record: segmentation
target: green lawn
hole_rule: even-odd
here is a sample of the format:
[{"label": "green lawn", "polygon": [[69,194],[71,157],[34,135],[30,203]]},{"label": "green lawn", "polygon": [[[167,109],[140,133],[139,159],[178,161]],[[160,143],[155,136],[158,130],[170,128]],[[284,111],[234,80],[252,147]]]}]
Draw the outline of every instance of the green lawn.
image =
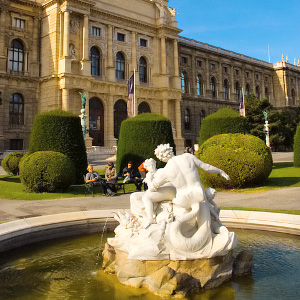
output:
[{"label": "green lawn", "polygon": [[[85,187],[84,185],[72,186],[64,193],[30,193],[25,191],[22,184],[20,182],[19,176],[0,176],[0,198],[3,199],[32,200],[41,200],[54,199],[74,197],[84,197]],[[260,192],[272,189],[280,188],[285,187],[300,187],[300,168],[293,167],[293,163],[278,163],[274,165],[271,175],[268,180],[264,186],[249,189],[233,190],[229,191],[242,192]],[[134,184],[129,184],[125,186],[126,188],[126,192],[135,191],[135,187]],[[102,170],[96,170],[101,174],[103,174],[105,170],[101,169]]]}]

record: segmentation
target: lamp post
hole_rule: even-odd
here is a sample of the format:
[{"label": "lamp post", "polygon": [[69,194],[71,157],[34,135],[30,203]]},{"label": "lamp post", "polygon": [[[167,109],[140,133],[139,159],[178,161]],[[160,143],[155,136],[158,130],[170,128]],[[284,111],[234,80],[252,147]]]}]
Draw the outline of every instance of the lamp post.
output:
[{"label": "lamp post", "polygon": [[81,96],[82,107],[80,112],[81,112],[80,116],[81,120],[82,131],[83,133],[84,143],[86,140],[86,119],[85,110],[86,98],[85,94],[84,94],[80,92],[79,93]]},{"label": "lamp post", "polygon": [[266,144],[269,148],[270,147],[269,132],[269,126],[267,118],[268,117],[268,113],[265,111],[263,111],[263,112],[265,119],[264,129]]}]

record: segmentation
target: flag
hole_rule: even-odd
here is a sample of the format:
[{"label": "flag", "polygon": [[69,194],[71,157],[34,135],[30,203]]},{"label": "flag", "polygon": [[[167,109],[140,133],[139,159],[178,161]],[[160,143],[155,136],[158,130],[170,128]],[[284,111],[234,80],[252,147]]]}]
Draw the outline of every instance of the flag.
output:
[{"label": "flag", "polygon": [[127,109],[128,117],[133,117],[134,113],[134,107],[133,103],[134,93],[134,74],[133,74],[128,81],[128,96]]},{"label": "flag", "polygon": [[242,91],[240,99],[239,108],[240,115],[245,117],[245,106],[244,101],[243,88]]}]

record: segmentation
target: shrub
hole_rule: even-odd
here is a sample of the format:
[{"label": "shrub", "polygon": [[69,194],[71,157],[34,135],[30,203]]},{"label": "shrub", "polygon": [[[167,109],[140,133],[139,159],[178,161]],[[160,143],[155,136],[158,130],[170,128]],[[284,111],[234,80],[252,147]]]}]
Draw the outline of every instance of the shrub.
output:
[{"label": "shrub", "polygon": [[[119,172],[127,165],[128,161],[132,161],[135,167],[139,166],[145,159],[150,158],[156,159],[154,152],[155,148],[160,144],[164,144],[169,143],[173,147],[174,153],[176,152],[171,123],[171,122],[163,116],[152,113],[145,113],[123,121],[121,125],[119,138],[117,152],[117,168]],[[157,167],[161,167],[165,164],[157,160]]]},{"label": "shrub", "polygon": [[71,160],[67,156],[63,154],[58,152],[48,151],[39,151],[27,156],[24,160],[22,165],[20,177],[21,181],[25,186],[27,190],[34,192],[50,192],[63,191],[67,189],[75,180],[75,169]]},{"label": "shrub", "polygon": [[200,173],[201,177],[208,186],[227,188],[244,188],[263,184],[266,181],[272,170],[272,156],[270,150],[260,138],[251,135],[235,134],[223,134],[209,138],[199,149],[197,155],[202,161],[221,169],[229,175],[230,180],[228,181],[219,175],[205,172],[201,170]]},{"label": "shrub", "polygon": [[86,173],[87,162],[87,158],[80,119],[77,115],[66,111],[55,110],[50,112],[40,113],[35,117],[30,138],[29,153],[33,153],[37,151],[53,151],[60,152],[68,156],[72,161],[76,170],[76,182],[82,182],[82,175]]},{"label": "shrub", "polygon": [[202,123],[200,131],[199,142],[199,146],[205,141],[211,137],[215,135],[226,133],[249,133],[249,125],[245,117],[242,116],[237,112],[231,109],[225,108],[221,108],[217,112],[210,115],[205,118]]},{"label": "shrub", "polygon": [[296,167],[300,167],[300,123],[297,128],[296,133],[294,139],[294,166]]},{"label": "shrub", "polygon": [[2,160],[1,165],[5,172],[9,174],[10,173],[8,165],[8,161],[11,155],[12,154],[7,154]]},{"label": "shrub", "polygon": [[2,165],[3,168],[8,174],[17,175],[19,174],[19,163],[22,158],[25,155],[21,152],[17,151],[13,153],[6,155],[2,161],[1,165]]}]

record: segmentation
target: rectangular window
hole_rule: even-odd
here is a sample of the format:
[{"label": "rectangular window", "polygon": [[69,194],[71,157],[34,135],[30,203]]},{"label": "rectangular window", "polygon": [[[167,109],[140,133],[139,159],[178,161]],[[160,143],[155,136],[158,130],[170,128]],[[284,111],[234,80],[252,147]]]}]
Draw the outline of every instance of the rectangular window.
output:
[{"label": "rectangular window", "polygon": [[201,68],[202,66],[202,61],[201,60],[197,60],[197,62],[196,63],[198,68]]},{"label": "rectangular window", "polygon": [[25,20],[17,18],[14,18],[14,27],[24,29],[25,27]]},{"label": "rectangular window", "polygon": [[181,59],[182,64],[187,64],[188,60],[187,57],[182,56]]},{"label": "rectangular window", "polygon": [[92,35],[96,36],[100,36],[101,34],[101,29],[97,27],[92,26]]},{"label": "rectangular window", "polygon": [[246,74],[246,78],[249,78],[249,72],[247,71],[244,73]]},{"label": "rectangular window", "polygon": [[145,47],[147,47],[147,40],[146,39],[142,39],[141,37],[140,42],[140,46]]},{"label": "rectangular window", "polygon": [[119,33],[117,33],[117,40],[123,42],[125,42],[125,34]]},{"label": "rectangular window", "polygon": [[259,80],[259,74],[256,74],[255,76],[256,80]]},{"label": "rectangular window", "polygon": [[10,139],[10,150],[23,150],[23,139]]},{"label": "rectangular window", "polygon": [[215,64],[213,63],[211,63],[210,66],[211,71],[214,71],[215,69]]},{"label": "rectangular window", "polygon": [[228,68],[224,66],[223,69],[223,73],[227,73],[228,72]]},{"label": "rectangular window", "polygon": [[239,70],[237,69],[235,69],[235,75],[238,76],[239,74]]}]

